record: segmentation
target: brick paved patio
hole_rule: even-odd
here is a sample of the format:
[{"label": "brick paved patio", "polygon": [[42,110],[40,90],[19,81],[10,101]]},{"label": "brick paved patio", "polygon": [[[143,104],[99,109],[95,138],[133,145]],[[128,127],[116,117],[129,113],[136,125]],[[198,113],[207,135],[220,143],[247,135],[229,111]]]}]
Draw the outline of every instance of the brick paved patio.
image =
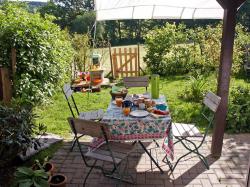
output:
[{"label": "brick paved patio", "polygon": [[[197,157],[189,157],[189,159],[180,163],[179,164],[172,175],[169,174],[169,169],[167,165],[161,161],[165,153],[160,149],[153,153],[154,156],[156,153],[164,172],[164,174],[160,174],[157,168],[150,169],[151,167],[149,158],[138,145],[136,152],[132,153],[129,158],[129,172],[133,175],[136,180],[137,185],[130,185],[123,182],[121,186],[155,187],[188,186],[197,187],[201,186],[208,187],[212,186],[221,187],[241,187],[245,186],[248,161],[250,153],[250,134],[243,134],[239,135],[226,135],[224,139],[224,143],[222,156],[218,159],[212,158],[210,154],[211,137],[207,137],[207,141],[202,147],[201,152],[205,154],[210,164],[210,169],[206,170],[204,166]],[[72,152],[69,151],[71,143],[69,141],[65,141],[63,147],[59,149],[51,160],[56,165],[57,171],[55,172],[65,174],[68,178],[68,186],[77,187],[82,185],[87,169],[86,169],[79,152],[77,145]],[[104,177],[101,172],[97,170],[93,170],[87,181],[87,186],[92,187],[111,187],[116,186],[117,181],[115,180]],[[178,156],[186,151],[179,145],[175,147],[175,156]],[[148,148],[154,146],[154,143],[145,142]],[[162,140],[157,141],[162,143]]]}]

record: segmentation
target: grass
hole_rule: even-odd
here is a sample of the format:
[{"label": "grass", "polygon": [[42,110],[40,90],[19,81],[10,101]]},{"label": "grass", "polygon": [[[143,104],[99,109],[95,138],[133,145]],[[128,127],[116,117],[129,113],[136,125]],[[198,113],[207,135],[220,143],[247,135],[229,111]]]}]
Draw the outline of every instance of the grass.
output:
[{"label": "grass", "polygon": [[[165,95],[167,99],[168,103],[173,119],[173,121],[178,122],[192,123],[197,121],[200,115],[199,115],[201,104],[199,103],[182,100],[179,96],[180,94],[185,91],[185,87],[188,85],[188,81],[187,76],[169,76],[171,77],[162,78],[160,83],[162,88],[161,87],[160,93]],[[48,132],[54,133],[60,135],[64,137],[69,137],[71,131],[67,122],[67,117],[71,117],[71,114],[66,101],[62,92],[58,91],[53,97],[50,104],[37,107],[35,111],[39,116],[37,122],[43,123],[47,126]],[[102,109],[106,110],[108,106],[111,99],[109,92],[111,88],[102,88],[101,92],[97,93],[90,93],[89,98],[87,93],[79,93],[81,92],[74,93],[74,97],[76,101],[79,111],[88,111],[93,110]],[[246,80],[240,79],[232,78],[231,83],[231,87],[238,85],[250,85]],[[216,90],[216,81],[213,75],[207,79],[207,86],[212,90]],[[129,93],[141,93],[145,92],[145,88],[133,88],[129,89]],[[204,130],[204,125],[202,122],[199,126],[201,130]],[[150,92],[150,86],[149,89]]]}]

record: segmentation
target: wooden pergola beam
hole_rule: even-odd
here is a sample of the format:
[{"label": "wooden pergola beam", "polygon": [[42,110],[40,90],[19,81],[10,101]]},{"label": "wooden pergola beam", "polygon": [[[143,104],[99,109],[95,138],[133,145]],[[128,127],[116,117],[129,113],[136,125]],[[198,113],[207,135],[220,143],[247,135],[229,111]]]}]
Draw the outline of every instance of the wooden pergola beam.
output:
[{"label": "wooden pergola beam", "polygon": [[224,133],[226,125],[226,119],[228,107],[228,99],[229,93],[230,77],[233,58],[233,51],[235,31],[237,10],[246,0],[217,0],[219,4],[223,7],[224,11],[223,25],[223,29],[221,46],[220,65],[219,69],[218,82],[217,93],[221,98],[221,102],[215,115],[215,125],[213,131],[212,143],[211,152],[213,156],[218,157],[221,155],[223,142]]}]

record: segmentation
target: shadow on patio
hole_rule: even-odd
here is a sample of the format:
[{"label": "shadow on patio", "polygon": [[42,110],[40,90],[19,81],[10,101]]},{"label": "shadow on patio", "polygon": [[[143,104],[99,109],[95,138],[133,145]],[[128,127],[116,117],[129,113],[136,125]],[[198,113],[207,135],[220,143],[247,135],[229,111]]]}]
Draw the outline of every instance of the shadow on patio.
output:
[{"label": "shadow on patio", "polygon": [[[164,172],[164,174],[160,174],[159,170],[155,167],[151,168],[151,163],[149,158],[138,145],[136,151],[131,154],[129,158],[129,172],[136,180],[136,185],[132,185],[124,183],[120,186],[157,187],[164,186],[191,186],[196,187],[200,186],[209,187],[209,186],[228,187],[245,186],[248,160],[250,152],[250,138],[249,134],[244,134],[240,135],[226,135],[224,139],[224,143],[222,155],[219,159],[215,159],[210,155],[211,137],[207,137],[207,141],[200,150],[207,157],[210,167],[208,171],[198,157],[190,157],[184,161],[181,161],[177,166],[174,172],[170,175],[168,166],[161,161],[165,154],[161,149],[157,149],[157,151],[152,151],[152,155],[157,157]],[[72,152],[69,151],[71,145],[70,141],[65,141],[63,146],[54,156],[51,161],[56,164],[57,172],[65,174],[68,178],[68,186],[82,186],[86,173],[89,168],[86,169],[77,147],[76,146]],[[93,170],[88,179],[86,186],[95,187],[112,187],[119,183],[115,180],[104,177],[99,170]],[[178,143],[175,147],[175,157],[177,157],[186,151]],[[153,147],[154,143],[143,142],[148,148]],[[161,144],[162,140],[157,140]]]}]

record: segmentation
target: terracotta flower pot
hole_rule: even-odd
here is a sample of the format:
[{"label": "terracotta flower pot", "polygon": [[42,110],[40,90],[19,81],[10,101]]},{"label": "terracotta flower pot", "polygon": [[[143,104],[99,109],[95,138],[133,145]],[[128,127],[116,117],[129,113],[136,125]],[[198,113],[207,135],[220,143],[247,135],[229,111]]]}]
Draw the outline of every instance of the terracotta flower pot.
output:
[{"label": "terracotta flower pot", "polygon": [[49,182],[50,186],[51,187],[66,187],[67,177],[65,175],[61,174],[56,174],[52,176]]},{"label": "terracotta flower pot", "polygon": [[[49,172],[51,176],[53,176],[55,169],[55,168],[54,164],[53,164],[49,162],[45,163],[45,164],[44,168],[45,172]],[[32,167],[33,170],[37,170],[41,168],[38,167],[38,165],[34,164]]]}]

